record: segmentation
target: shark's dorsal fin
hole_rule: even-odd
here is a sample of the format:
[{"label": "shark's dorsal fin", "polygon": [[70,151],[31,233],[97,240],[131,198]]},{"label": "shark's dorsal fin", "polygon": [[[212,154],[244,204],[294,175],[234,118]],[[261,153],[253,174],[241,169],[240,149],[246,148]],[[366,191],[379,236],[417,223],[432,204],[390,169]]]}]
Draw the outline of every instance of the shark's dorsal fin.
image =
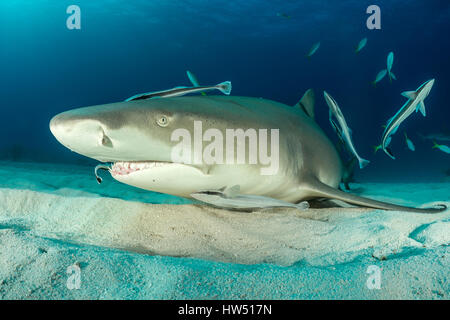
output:
[{"label": "shark's dorsal fin", "polygon": [[308,89],[305,93],[301,99],[294,107],[298,107],[304,111],[307,115],[313,119],[314,119],[314,113],[315,97],[313,89]]},{"label": "shark's dorsal fin", "polygon": [[228,198],[232,198],[236,196],[240,193],[240,187],[239,185],[235,185],[229,188],[225,188],[223,192],[226,197]]},{"label": "shark's dorsal fin", "polygon": [[403,92],[401,95],[409,99],[410,99],[414,100],[417,96],[417,92],[415,91],[405,91],[407,92]]}]

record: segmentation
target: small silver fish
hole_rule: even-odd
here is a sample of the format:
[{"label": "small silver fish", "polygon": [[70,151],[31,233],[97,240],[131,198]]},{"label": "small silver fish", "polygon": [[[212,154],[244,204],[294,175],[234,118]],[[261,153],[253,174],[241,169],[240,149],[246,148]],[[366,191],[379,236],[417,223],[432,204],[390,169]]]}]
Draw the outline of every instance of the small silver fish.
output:
[{"label": "small silver fish", "polygon": [[434,147],[434,149],[438,149],[448,154],[450,154],[450,147],[446,145],[440,145],[435,142],[434,143],[433,149]]},{"label": "small silver fish", "polygon": [[309,58],[316,53],[316,52],[320,47],[321,43],[319,42],[318,42],[314,44],[311,48],[309,52],[306,56],[308,57],[306,58]]},{"label": "small silver fish", "polygon": [[194,87],[198,87],[200,86],[198,81],[196,77],[193,73],[188,70],[186,72],[188,77],[190,81]]},{"label": "small silver fish", "polygon": [[424,135],[420,133],[417,134],[423,139],[426,140],[431,140],[446,141],[450,141],[450,133],[436,133],[426,134]]},{"label": "small silver fish", "polygon": [[382,70],[377,74],[376,78],[372,83],[374,86],[386,76],[387,72],[387,71],[388,70],[384,69]]},{"label": "small silver fish", "polygon": [[[198,81],[196,76],[191,72],[188,69],[186,72],[188,77],[190,81],[194,87],[200,87],[200,85]],[[205,92],[201,92],[201,95],[206,96],[206,94]]]},{"label": "small silver fish", "polygon": [[392,73],[392,68],[394,60],[394,54],[395,53],[391,52],[388,54],[387,61],[387,72],[389,76],[390,82],[392,82],[392,79],[397,80],[397,79],[393,72]]},{"label": "small silver fish", "polygon": [[285,13],[277,13],[276,15],[279,17],[284,17],[282,18],[290,19],[291,17],[291,16]]},{"label": "small silver fish", "polygon": [[367,42],[367,38],[363,38],[359,43],[356,48],[355,53],[358,53],[366,46]]},{"label": "small silver fish", "polygon": [[407,145],[407,146],[411,151],[415,151],[415,146],[413,142],[409,139],[406,133],[406,132],[404,133],[405,137],[405,141]]}]

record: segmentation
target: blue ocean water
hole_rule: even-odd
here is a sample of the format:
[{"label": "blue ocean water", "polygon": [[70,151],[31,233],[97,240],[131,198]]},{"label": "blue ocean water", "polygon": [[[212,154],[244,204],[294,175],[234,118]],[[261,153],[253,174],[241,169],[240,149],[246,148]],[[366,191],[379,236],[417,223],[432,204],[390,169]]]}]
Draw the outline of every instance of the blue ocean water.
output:
[{"label": "blue ocean water", "polygon": [[[450,82],[450,63],[446,54],[450,47],[448,39],[450,4],[446,1],[376,1],[381,10],[381,30],[368,30],[366,9],[373,1],[307,1],[239,1],[219,0],[135,1],[107,0],[90,1],[11,0],[0,3],[0,91],[2,110],[1,125],[0,158],[13,158],[19,160],[72,163],[92,163],[68,151],[55,140],[48,129],[48,122],[53,115],[71,108],[120,101],[136,93],[189,85],[185,70],[193,70],[201,83],[213,84],[226,80],[233,82],[233,95],[262,97],[294,105],[307,88],[315,88],[317,98],[316,109],[317,121],[330,137],[336,138],[328,122],[328,108],[322,98],[322,91],[327,90],[339,103],[354,134],[354,141],[360,154],[373,162],[364,170],[356,172],[359,178],[373,180],[418,180],[439,179],[449,164],[449,156],[432,148],[432,142],[420,139],[417,133],[449,133],[448,89]],[[394,161],[381,152],[374,156],[373,147],[381,141],[382,126],[405,102],[400,92],[417,89],[425,80],[436,78],[436,84],[426,101],[428,116],[423,118],[417,114],[408,119],[394,138],[392,148],[398,158]],[[386,77],[375,89],[370,83],[386,64],[386,56],[391,50],[395,53],[394,71],[399,79],[391,84]],[[81,30],[70,30],[66,27],[67,7],[74,4],[81,8]],[[402,131],[407,132],[416,145],[416,152],[407,151]],[[311,59],[304,58],[311,46],[320,40],[322,46]],[[355,46],[365,36],[369,43],[357,56],[354,52]]]}]

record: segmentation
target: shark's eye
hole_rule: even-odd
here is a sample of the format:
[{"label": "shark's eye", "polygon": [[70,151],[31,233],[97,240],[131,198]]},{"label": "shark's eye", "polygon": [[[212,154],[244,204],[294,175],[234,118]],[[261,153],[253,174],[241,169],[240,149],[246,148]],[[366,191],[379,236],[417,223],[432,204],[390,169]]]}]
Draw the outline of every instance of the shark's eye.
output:
[{"label": "shark's eye", "polygon": [[166,127],[167,126],[169,121],[167,117],[165,116],[160,116],[157,121],[158,125],[162,127]]}]

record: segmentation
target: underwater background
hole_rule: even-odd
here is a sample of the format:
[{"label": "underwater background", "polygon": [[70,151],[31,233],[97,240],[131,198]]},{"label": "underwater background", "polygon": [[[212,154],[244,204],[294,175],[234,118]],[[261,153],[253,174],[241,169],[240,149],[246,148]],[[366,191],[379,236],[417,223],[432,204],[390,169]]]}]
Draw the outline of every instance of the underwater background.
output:
[{"label": "underwater background", "polygon": [[[355,177],[372,181],[417,181],[440,180],[449,166],[449,155],[432,148],[432,141],[421,139],[417,133],[450,133],[448,104],[450,81],[449,41],[447,35],[449,29],[450,2],[437,0],[395,1],[328,0],[271,1],[187,0],[158,1],[82,0],[72,1],[32,0],[9,0],[0,2],[0,91],[2,110],[0,133],[0,158],[14,160],[96,164],[62,147],[50,133],[48,123],[53,115],[72,108],[121,101],[136,93],[166,89],[181,85],[190,85],[184,71],[191,70],[202,84],[214,84],[227,80],[233,81],[233,95],[262,97],[294,105],[309,87],[316,90],[316,116],[319,124],[334,142],[336,137],[328,122],[328,109],[321,91],[326,90],[337,100],[353,132],[354,143],[362,157],[372,161],[364,170],[357,170]],[[397,160],[392,160],[382,152],[374,154],[373,146],[380,143],[384,124],[406,101],[400,92],[414,90],[431,77],[437,80],[426,102],[428,117],[415,114],[403,123],[391,146]],[[393,70],[399,80],[390,83],[387,77],[374,87],[371,83],[379,71],[386,67],[386,57],[391,50],[395,53]],[[73,3],[81,7],[81,30],[69,30],[66,26],[66,8]],[[368,30],[366,8],[373,3],[381,7],[381,30]],[[417,146],[413,153],[405,147],[404,131]],[[322,46],[309,60],[305,57],[312,45],[320,41]],[[366,36],[369,41],[359,54],[355,54],[355,46]]]},{"label": "underwater background", "polygon": [[[450,211],[429,215],[362,208],[333,208],[271,212],[232,212],[186,204],[189,200],[130,187],[107,177],[99,187],[92,172],[97,162],[65,149],[51,134],[48,123],[54,115],[73,108],[122,101],[134,94],[191,85],[185,73],[190,69],[204,86],[229,80],[233,84],[232,95],[262,97],[294,106],[309,87],[316,91],[316,121],[332,141],[338,141],[328,119],[328,107],[323,98],[324,89],[336,99],[353,133],[353,140],[359,154],[372,162],[362,170],[356,167],[352,193],[407,206],[432,205],[431,200],[450,204],[450,155],[433,148],[433,141],[420,135],[441,134],[450,139],[450,64],[449,57],[450,4],[448,0],[164,0],[1,0],[0,11],[0,299],[442,299],[450,298]],[[396,161],[372,147],[381,143],[382,127],[407,101],[400,93],[413,90],[434,77],[435,83],[426,101],[427,118],[416,112],[403,123],[391,143]],[[378,72],[385,68],[388,52],[395,52],[393,71],[398,79],[390,83],[387,76],[375,86],[371,85]],[[372,4],[381,7],[381,30],[368,30],[366,9]],[[69,30],[66,25],[68,5],[81,7],[81,30]],[[370,288],[368,270],[373,265],[383,270],[381,291]],[[70,288],[71,267],[82,271],[81,289]],[[414,153],[406,147],[404,131],[416,146]],[[367,44],[357,55],[354,50],[362,38],[368,38]],[[312,58],[305,57],[316,42],[322,43]],[[450,141],[436,141],[450,146]]]}]

